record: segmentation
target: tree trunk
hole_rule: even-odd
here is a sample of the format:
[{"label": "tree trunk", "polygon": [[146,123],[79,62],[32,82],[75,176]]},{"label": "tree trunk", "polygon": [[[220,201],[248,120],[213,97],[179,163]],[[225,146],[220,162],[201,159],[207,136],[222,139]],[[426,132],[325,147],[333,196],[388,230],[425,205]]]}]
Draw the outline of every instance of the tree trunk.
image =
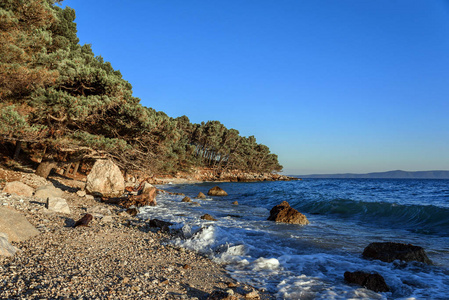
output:
[{"label": "tree trunk", "polygon": [[17,161],[21,150],[22,148],[22,143],[21,141],[17,141],[16,144],[15,152],[14,153],[13,160]]},{"label": "tree trunk", "polygon": [[68,163],[65,172],[64,170],[64,174],[65,176],[69,174],[70,170],[72,164],[70,163]]},{"label": "tree trunk", "polygon": [[81,162],[79,161],[78,160],[75,164],[74,169],[72,174],[75,175],[76,175],[79,168]]},{"label": "tree trunk", "polygon": [[42,156],[39,160],[38,158],[38,161],[40,164],[45,156],[47,148],[47,146],[45,146],[43,151]]},{"label": "tree trunk", "polygon": [[45,160],[41,162],[36,170],[35,174],[42,177],[46,179],[49,175],[52,169],[56,167],[56,162],[52,160]]}]

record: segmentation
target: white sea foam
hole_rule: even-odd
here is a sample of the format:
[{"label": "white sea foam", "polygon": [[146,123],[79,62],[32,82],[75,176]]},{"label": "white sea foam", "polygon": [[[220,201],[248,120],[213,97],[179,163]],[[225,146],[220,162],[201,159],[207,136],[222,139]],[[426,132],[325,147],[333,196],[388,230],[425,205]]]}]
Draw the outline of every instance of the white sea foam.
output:
[{"label": "white sea foam", "polygon": [[[174,244],[206,254],[217,261],[226,263],[231,275],[238,280],[271,290],[281,299],[445,299],[449,293],[449,270],[445,267],[416,264],[401,265],[363,259],[360,254],[369,241],[379,240],[383,237],[407,236],[407,231],[393,232],[387,228],[364,228],[357,223],[358,230],[354,231],[355,224],[350,220],[334,220],[324,215],[315,215],[311,226],[298,226],[265,221],[268,213],[268,208],[245,205],[244,199],[216,200],[198,200],[200,207],[195,207],[187,203],[181,203],[182,196],[158,195],[158,206],[145,208],[139,216],[143,218],[156,218],[177,223],[172,228],[182,232],[183,237],[173,241]],[[392,290],[388,293],[377,293],[344,282],[344,271],[357,271],[376,272],[382,275]],[[209,213],[219,220],[215,222],[204,221],[199,218],[205,213]],[[414,242],[419,240],[419,236],[410,236],[407,241]],[[238,200],[241,205],[235,206],[231,205],[232,200]],[[434,237],[435,241],[428,239],[427,242],[436,244],[439,240]],[[196,195],[199,191],[195,190],[191,193]]]}]

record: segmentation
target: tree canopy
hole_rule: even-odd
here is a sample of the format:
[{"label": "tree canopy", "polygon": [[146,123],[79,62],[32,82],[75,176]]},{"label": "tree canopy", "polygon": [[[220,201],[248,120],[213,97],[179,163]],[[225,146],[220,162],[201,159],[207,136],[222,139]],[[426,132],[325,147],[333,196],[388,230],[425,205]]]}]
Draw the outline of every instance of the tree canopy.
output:
[{"label": "tree canopy", "polygon": [[149,170],[154,173],[173,173],[179,171],[189,171],[197,167],[208,167],[218,171],[234,169],[249,172],[272,172],[281,170],[277,157],[267,146],[257,143],[253,136],[243,138],[236,129],[228,129],[218,121],[210,121],[194,124],[185,116],[173,118],[140,104],[140,99],[133,96],[131,84],[124,79],[120,73],[101,57],[94,54],[90,45],[80,45],[75,22],[75,11],[68,7],[62,9],[50,0],[5,0],[0,3],[0,120],[0,143],[27,142],[33,144],[36,149],[45,149],[44,161],[64,162],[89,158],[110,157],[124,168]]}]

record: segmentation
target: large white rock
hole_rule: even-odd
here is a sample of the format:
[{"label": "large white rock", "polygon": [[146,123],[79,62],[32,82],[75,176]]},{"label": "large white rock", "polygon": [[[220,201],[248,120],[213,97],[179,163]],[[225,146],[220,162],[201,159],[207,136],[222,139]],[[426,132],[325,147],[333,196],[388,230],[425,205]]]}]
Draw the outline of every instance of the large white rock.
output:
[{"label": "large white rock", "polygon": [[17,181],[12,181],[14,182],[9,182],[5,184],[5,186],[3,190],[3,192],[11,194],[15,194],[21,196],[30,197],[33,195],[34,189],[31,187],[21,182]]},{"label": "large white rock", "polygon": [[19,249],[9,243],[8,239],[8,235],[6,233],[0,232],[0,256],[13,256]]},{"label": "large white rock", "polygon": [[51,197],[55,197],[59,198],[63,196],[64,192],[61,189],[57,188],[51,184],[43,186],[37,188],[34,194],[35,197],[38,198],[46,200],[47,199]]},{"label": "large white rock", "polygon": [[49,197],[47,200],[46,204],[46,208],[52,211],[60,213],[69,214],[71,213],[70,209],[67,202],[64,198],[53,197]]},{"label": "large white rock", "polygon": [[86,189],[88,193],[95,194],[100,194],[104,196],[119,196],[123,194],[125,187],[125,181],[123,176],[118,166],[114,164],[111,160],[97,160],[94,165],[91,171],[87,176]]},{"label": "large white rock", "polygon": [[9,237],[9,241],[16,242],[21,242],[40,233],[23,215],[12,209],[0,207],[0,232],[6,233]]}]

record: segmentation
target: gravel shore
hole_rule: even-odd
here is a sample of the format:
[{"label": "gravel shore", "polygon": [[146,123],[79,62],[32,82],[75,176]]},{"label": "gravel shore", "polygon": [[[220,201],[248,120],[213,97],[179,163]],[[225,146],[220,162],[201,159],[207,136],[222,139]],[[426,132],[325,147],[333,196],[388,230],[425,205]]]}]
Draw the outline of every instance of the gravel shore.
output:
[{"label": "gravel shore", "polygon": [[[235,281],[226,272],[223,266],[217,264],[197,253],[167,245],[170,235],[149,228],[148,223],[131,216],[118,207],[101,203],[97,200],[77,196],[75,193],[83,183],[69,180],[52,179],[52,183],[65,190],[64,197],[70,205],[71,214],[59,214],[45,209],[45,200],[39,198],[18,196],[0,193],[0,205],[19,211],[42,233],[24,242],[12,244],[21,250],[12,257],[0,257],[0,299],[274,299],[271,295]],[[73,227],[74,222],[90,211],[101,211],[87,227]],[[34,177],[28,174],[22,175],[22,181],[30,184]]]}]

